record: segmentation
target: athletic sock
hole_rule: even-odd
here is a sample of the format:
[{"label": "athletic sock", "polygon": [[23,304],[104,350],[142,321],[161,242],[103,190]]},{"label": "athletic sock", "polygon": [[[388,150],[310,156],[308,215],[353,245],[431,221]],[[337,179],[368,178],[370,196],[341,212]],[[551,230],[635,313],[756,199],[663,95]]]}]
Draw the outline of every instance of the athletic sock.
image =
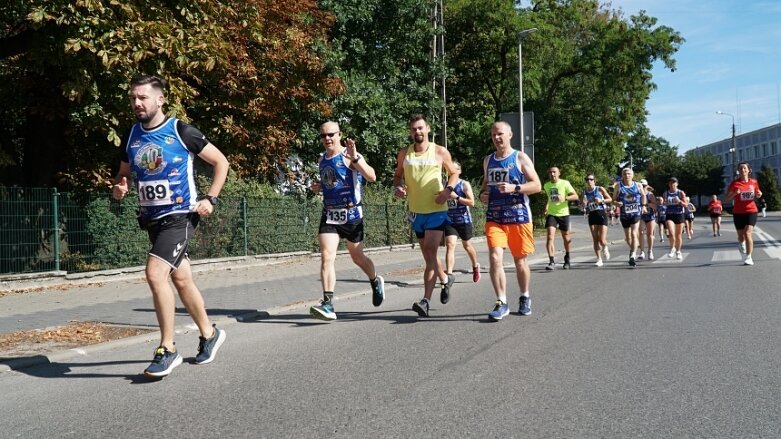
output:
[{"label": "athletic sock", "polygon": [[550,262],[549,260],[550,263],[554,263],[554,258],[555,257],[551,256],[549,258]]},{"label": "athletic sock", "polygon": [[323,293],[324,301],[328,302],[332,302],[334,292],[332,292],[324,291]]},{"label": "athletic sock", "polygon": [[498,295],[498,300],[505,304],[507,303],[507,299],[506,295],[500,295],[499,297]]}]

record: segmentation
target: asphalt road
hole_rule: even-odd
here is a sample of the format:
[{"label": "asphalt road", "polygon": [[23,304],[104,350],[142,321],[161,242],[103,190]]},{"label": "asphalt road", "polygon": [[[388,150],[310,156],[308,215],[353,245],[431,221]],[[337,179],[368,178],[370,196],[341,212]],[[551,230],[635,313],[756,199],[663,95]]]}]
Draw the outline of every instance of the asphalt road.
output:
[{"label": "asphalt road", "polygon": [[[781,216],[760,221],[753,267],[742,266],[732,225],[725,220],[723,237],[712,237],[704,219],[698,219],[694,240],[684,242],[683,262],[663,257],[666,242],[656,251],[657,261],[642,261],[635,270],[626,265],[627,252],[616,227],[611,229],[613,259],[602,268],[595,268],[583,234],[577,236],[573,270],[544,271],[542,262],[534,263],[532,279],[533,314],[524,318],[514,313],[495,324],[486,319],[494,300],[487,272],[476,285],[466,273],[458,276],[450,304],[434,303],[430,318],[420,319],[409,307],[423,294],[419,283],[389,282],[386,302],[379,308],[372,307],[369,294],[356,294],[335,302],[339,320],[326,324],[308,318],[307,303],[289,304],[257,318],[225,325],[229,337],[215,362],[204,366],[190,364],[198,341],[192,331],[176,337],[186,362],[163,381],[150,382],[140,374],[151,358],[154,343],[127,343],[107,346],[71,360],[0,373],[0,437],[12,437],[530,437],[781,437],[781,408],[778,341],[781,334],[781,304],[777,282],[781,259]],[[356,270],[339,276],[340,284],[362,281]],[[517,287],[509,293],[513,311],[517,311]],[[458,266],[466,268],[466,256],[458,249]],[[483,242],[479,258],[488,266]],[[508,269],[509,285],[514,285],[514,271]]]}]

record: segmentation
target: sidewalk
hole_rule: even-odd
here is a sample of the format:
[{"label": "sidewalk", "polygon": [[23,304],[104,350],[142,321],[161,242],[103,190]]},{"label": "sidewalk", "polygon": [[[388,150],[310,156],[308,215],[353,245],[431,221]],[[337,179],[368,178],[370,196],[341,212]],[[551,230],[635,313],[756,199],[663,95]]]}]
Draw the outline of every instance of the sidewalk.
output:
[{"label": "sidewalk", "polygon": [[[115,341],[108,344],[141,342],[159,337],[150,291],[143,277],[143,266],[130,269],[96,273],[68,278],[59,276],[55,279],[37,278],[15,281],[14,287],[25,291],[0,294],[0,335],[23,331],[59,327],[74,321],[100,322],[117,326],[146,328],[152,332],[131,339]],[[319,254],[297,253],[291,254],[192,262],[196,283],[203,293],[209,315],[219,326],[226,326],[236,322],[278,312],[286,307],[316,304],[321,297]],[[423,260],[417,247],[406,245],[366,250],[375,263],[377,272],[385,278],[386,291],[412,285],[422,285]],[[371,289],[363,273],[344,251],[336,257],[337,281],[336,301],[362,295],[369,296]],[[104,348],[106,343],[23,358],[0,360],[0,371],[25,367],[42,362],[59,361],[70,356],[83,355],[86,351]],[[571,219],[575,250],[591,249],[591,241],[586,222],[582,216],[573,215]],[[547,263],[544,236],[535,239],[536,253],[528,260],[533,266]],[[177,332],[193,330],[194,326],[177,298]],[[473,238],[483,272],[487,278],[488,259],[484,238]],[[456,266],[463,268],[468,258],[459,244],[456,250]],[[556,247],[561,251],[561,241],[557,234]],[[615,227],[610,227],[609,234],[615,239]],[[511,259],[507,255],[504,262],[511,267]],[[440,250],[440,257],[444,259],[444,250]]]}]

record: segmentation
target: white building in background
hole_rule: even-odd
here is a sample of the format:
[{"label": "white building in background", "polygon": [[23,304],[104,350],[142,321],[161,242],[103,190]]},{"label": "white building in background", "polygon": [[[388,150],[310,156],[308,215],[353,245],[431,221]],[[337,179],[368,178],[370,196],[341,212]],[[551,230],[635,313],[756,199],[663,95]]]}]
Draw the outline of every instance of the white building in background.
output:
[{"label": "white building in background", "polygon": [[734,155],[731,150],[733,141],[731,137],[706,145],[695,148],[690,153],[700,154],[708,152],[720,158],[723,165],[722,173],[725,183],[725,188],[732,180],[731,174],[733,173],[737,163],[744,161],[750,163],[754,179],[763,166],[767,165],[771,167],[781,182],[781,123],[763,128],[735,136],[735,148]]}]

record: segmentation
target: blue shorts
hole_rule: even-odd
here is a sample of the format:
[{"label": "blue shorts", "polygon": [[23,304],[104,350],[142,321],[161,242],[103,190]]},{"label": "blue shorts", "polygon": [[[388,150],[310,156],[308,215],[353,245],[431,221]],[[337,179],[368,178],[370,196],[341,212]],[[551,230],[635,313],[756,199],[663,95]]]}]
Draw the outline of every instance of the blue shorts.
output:
[{"label": "blue shorts", "polygon": [[447,211],[443,211],[441,212],[436,212],[425,214],[416,213],[411,214],[412,218],[412,227],[418,239],[423,239],[426,230],[438,230],[443,231],[445,230],[445,226],[451,223]]}]

